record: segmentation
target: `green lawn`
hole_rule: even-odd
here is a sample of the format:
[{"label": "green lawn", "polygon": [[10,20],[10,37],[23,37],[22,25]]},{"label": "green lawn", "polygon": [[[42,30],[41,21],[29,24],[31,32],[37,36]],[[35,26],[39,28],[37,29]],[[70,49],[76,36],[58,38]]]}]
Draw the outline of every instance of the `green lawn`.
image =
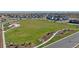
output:
[{"label": "green lawn", "polygon": [[43,20],[36,20],[38,19],[34,20],[33,19],[31,20],[32,19],[29,19],[25,20],[20,20],[19,22],[21,26],[17,28],[9,30],[10,31],[5,32],[6,43],[7,42],[13,42],[17,44],[20,44],[26,42],[31,42],[36,45],[40,44],[41,42],[39,40],[42,36],[49,32],[54,32],[58,30],[65,29],[63,28],[77,29],[75,25],[71,25],[67,23],[57,23],[59,22],[54,23],[53,21]]}]

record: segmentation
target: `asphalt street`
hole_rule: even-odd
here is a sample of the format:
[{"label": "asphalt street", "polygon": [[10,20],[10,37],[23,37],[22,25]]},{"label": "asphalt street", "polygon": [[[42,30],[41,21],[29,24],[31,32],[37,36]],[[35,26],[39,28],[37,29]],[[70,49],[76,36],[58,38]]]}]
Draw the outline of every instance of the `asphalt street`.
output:
[{"label": "asphalt street", "polygon": [[77,44],[79,43],[79,32],[75,34],[66,38],[64,38],[64,39],[57,42],[53,44],[46,46],[46,48],[72,48]]},{"label": "asphalt street", "polygon": [[3,44],[2,35],[2,29],[0,29],[0,48],[3,48]]}]

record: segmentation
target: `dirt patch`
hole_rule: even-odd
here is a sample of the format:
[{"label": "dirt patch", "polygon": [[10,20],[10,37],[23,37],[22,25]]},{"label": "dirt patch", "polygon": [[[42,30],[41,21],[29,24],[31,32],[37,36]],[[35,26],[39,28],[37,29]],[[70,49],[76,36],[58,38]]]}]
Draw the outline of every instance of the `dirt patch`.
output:
[{"label": "dirt patch", "polygon": [[7,46],[7,48],[32,48],[36,45],[30,42],[29,43],[17,44],[10,42],[9,42]]},{"label": "dirt patch", "polygon": [[46,33],[42,38],[41,37],[39,41],[44,42],[50,38],[53,34],[55,32],[48,32],[50,33]]}]

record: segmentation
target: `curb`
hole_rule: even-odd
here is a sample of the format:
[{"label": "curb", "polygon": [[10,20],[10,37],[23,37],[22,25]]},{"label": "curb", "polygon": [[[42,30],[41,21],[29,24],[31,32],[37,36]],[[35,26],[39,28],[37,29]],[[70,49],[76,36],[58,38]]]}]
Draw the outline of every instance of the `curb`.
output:
[{"label": "curb", "polygon": [[72,48],[76,48],[79,44],[79,43],[77,44]]}]

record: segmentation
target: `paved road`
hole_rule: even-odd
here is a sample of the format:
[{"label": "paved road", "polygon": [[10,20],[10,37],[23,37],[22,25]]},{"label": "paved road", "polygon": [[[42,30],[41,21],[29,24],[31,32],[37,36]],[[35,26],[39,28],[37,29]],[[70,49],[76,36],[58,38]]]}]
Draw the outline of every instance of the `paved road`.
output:
[{"label": "paved road", "polygon": [[2,30],[0,28],[0,48],[3,48],[3,44],[2,35]]},{"label": "paved road", "polygon": [[71,36],[60,41],[50,45],[45,48],[72,48],[77,44],[79,43],[79,32]]}]

